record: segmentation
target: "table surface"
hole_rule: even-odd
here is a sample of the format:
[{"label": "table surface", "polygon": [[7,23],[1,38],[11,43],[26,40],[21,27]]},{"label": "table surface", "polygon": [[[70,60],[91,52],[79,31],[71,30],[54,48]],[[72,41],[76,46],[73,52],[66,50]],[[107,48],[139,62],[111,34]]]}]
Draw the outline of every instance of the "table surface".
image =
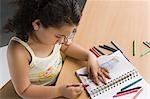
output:
[{"label": "table surface", "polygon": [[[149,49],[141,42],[146,41],[150,41],[150,1],[135,1],[137,0],[132,1],[126,0],[128,1],[122,0],[106,0],[108,1],[100,0],[88,0],[86,4],[84,9],[82,18],[75,37],[74,42],[77,43],[87,49],[91,48],[91,47],[105,44],[111,46],[110,41],[114,41],[115,42],[122,48],[124,53],[129,59],[132,63],[139,71],[146,81],[150,84],[150,77],[149,73],[150,67],[150,53],[142,57],[140,57],[140,55],[145,49]],[[80,62],[74,59],[67,57],[57,82],[56,85],[60,85],[72,82],[79,82],[79,81],[75,75],[75,70],[76,70],[86,65],[84,62]],[[133,56],[132,52],[133,40],[136,40],[137,44],[137,52],[136,56]],[[79,99],[87,99],[89,98],[86,92],[84,91],[79,97]],[[108,54],[111,52],[104,50],[103,50],[101,50]]]}]

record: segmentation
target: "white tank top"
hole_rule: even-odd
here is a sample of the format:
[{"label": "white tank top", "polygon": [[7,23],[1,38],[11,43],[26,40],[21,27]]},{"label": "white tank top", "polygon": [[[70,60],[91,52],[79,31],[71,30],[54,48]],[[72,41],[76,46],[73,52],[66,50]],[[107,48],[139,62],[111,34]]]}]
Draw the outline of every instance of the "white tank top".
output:
[{"label": "white tank top", "polygon": [[56,81],[57,77],[61,70],[62,64],[62,57],[60,53],[60,51],[61,45],[59,44],[55,44],[53,51],[48,57],[42,58],[35,56],[35,55],[33,51],[29,45],[27,43],[16,37],[12,37],[11,41],[12,40],[14,40],[18,42],[24,46],[28,51],[30,54],[32,58],[30,65],[29,76],[31,83],[38,85],[45,85],[49,84],[50,85],[52,84]]}]

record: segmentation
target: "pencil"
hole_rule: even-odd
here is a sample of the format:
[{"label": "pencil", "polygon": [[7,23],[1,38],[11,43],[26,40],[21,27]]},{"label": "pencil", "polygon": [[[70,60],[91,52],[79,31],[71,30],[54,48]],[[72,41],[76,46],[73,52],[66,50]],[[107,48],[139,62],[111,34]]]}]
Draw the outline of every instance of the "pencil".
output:
[{"label": "pencil", "polygon": [[89,50],[97,57],[99,56],[90,48]]},{"label": "pencil", "polygon": [[99,47],[110,51],[113,52],[117,51],[117,50],[105,45],[103,46],[99,45]]},{"label": "pencil", "polygon": [[105,53],[104,53],[100,50],[94,46],[93,48],[95,48],[100,54],[105,55]]},{"label": "pencil", "polygon": [[96,57],[100,57],[99,56],[92,48],[88,50],[90,50],[93,54],[95,54]]},{"label": "pencil", "polygon": [[135,98],[139,96],[139,94],[143,91],[143,87],[133,98],[133,99],[137,99]]},{"label": "pencil", "polygon": [[121,89],[121,91],[123,91],[133,85],[137,83],[143,79],[141,78],[137,80],[126,86]]},{"label": "pencil", "polygon": [[147,44],[150,45],[150,42],[146,41]]},{"label": "pencil", "polygon": [[136,41],[134,39],[133,44],[133,56],[137,55],[136,54]]},{"label": "pencil", "polygon": [[112,40],[111,43],[118,51],[119,49],[122,54],[123,52]]},{"label": "pencil", "polygon": [[150,46],[148,42],[143,42],[143,44],[147,46],[149,49],[150,47]]},{"label": "pencil", "polygon": [[150,53],[150,49],[146,50],[139,56],[142,57],[147,54]]},{"label": "pencil", "polygon": [[132,88],[124,91],[117,92],[117,94],[123,93],[129,91],[136,89],[140,89],[142,87],[134,87],[136,88]]},{"label": "pencil", "polygon": [[114,98],[126,95],[134,93],[138,91],[138,89],[133,89],[135,90],[132,90],[122,93],[114,95],[113,98]]},{"label": "pencil", "polygon": [[98,57],[102,55],[93,47],[92,49],[96,54],[97,52]]},{"label": "pencil", "polygon": [[[65,87],[79,87],[81,85],[68,85]],[[84,85],[83,83],[82,85],[84,88],[90,86],[88,84]]]},{"label": "pencil", "polygon": [[116,49],[120,51],[125,58],[130,62],[128,58],[124,55],[123,51],[112,41],[111,42],[111,43]]},{"label": "pencil", "polygon": [[105,45],[103,46],[106,47],[112,50],[112,52],[116,52],[117,50],[109,46]]},{"label": "pencil", "polygon": [[88,76],[88,74],[78,74],[78,76]]}]

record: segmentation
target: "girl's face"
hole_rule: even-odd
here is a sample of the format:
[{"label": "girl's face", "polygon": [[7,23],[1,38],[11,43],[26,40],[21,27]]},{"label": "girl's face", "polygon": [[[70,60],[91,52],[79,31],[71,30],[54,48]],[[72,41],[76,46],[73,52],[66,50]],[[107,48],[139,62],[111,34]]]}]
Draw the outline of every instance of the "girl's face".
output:
[{"label": "girl's face", "polygon": [[[34,23],[32,24],[35,31],[36,32],[34,32],[37,39],[42,43],[47,45],[59,43],[61,44],[69,42],[68,41],[68,40],[73,38],[76,27],[76,26],[71,25],[67,24],[59,28],[51,27],[45,28],[39,23]],[[38,20],[37,22],[39,22]]]}]

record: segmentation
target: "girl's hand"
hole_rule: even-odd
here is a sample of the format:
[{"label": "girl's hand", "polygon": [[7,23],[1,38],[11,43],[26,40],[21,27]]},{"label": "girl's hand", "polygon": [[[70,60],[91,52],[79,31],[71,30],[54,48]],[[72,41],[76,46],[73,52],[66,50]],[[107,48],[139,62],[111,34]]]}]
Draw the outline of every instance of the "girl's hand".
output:
[{"label": "girl's hand", "polygon": [[101,82],[105,84],[106,84],[106,78],[110,79],[109,72],[106,68],[103,68],[98,65],[98,62],[96,56],[92,53],[90,51],[88,59],[88,67],[87,65],[88,74],[89,74],[91,79],[97,84],[99,85]]},{"label": "girl's hand", "polygon": [[73,99],[78,97],[82,92],[84,88],[83,89],[83,84],[79,83],[72,83],[74,84],[70,84],[64,85],[59,87],[59,91],[61,95],[67,98],[69,98]]}]

